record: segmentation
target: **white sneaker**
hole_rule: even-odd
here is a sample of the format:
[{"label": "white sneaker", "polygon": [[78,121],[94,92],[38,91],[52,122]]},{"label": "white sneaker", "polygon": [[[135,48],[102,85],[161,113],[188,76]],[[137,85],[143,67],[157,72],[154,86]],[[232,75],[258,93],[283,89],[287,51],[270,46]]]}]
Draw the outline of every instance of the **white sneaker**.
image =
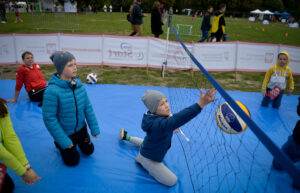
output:
[{"label": "white sneaker", "polygon": [[127,133],[124,129],[123,127],[120,131],[119,136],[121,140],[126,140],[124,138],[126,137],[125,134],[126,136],[125,131]]}]

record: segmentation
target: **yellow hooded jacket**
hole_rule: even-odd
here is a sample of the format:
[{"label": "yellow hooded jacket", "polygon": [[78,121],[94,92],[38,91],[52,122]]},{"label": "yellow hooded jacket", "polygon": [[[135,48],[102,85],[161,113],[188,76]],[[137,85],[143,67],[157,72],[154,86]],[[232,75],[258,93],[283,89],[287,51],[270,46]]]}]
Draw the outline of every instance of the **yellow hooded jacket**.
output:
[{"label": "yellow hooded jacket", "polygon": [[[278,86],[279,87],[283,90],[286,88],[286,84],[287,82],[290,90],[294,90],[294,82],[291,69],[288,65],[290,60],[290,57],[288,53],[289,52],[283,51],[279,53],[281,54],[285,54],[288,58],[288,60],[287,64],[282,67],[279,65],[278,60],[278,58],[276,64],[269,68],[269,69],[266,73],[262,86],[262,90],[264,91],[267,89],[265,88],[273,89],[274,86]],[[280,83],[272,82],[270,81],[271,77],[272,76],[278,76],[285,77],[286,78],[284,83]]]}]

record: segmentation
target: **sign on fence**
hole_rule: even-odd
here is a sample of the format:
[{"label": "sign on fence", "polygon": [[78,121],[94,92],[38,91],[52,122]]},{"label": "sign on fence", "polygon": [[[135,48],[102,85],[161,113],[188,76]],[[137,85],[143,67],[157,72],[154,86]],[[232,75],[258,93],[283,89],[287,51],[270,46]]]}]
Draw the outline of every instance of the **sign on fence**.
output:
[{"label": "sign on fence", "polygon": [[[167,49],[165,40],[149,37],[136,37],[103,35],[89,35],[52,33],[54,34],[4,34],[0,35],[0,65],[16,63],[22,63],[21,54],[25,51],[30,51],[34,54],[36,62],[42,64],[51,63],[49,57],[55,50],[62,50],[72,52],[77,59],[77,63],[83,65],[106,65],[136,67],[143,67],[147,66],[160,68],[165,59],[167,53],[167,68],[184,69],[192,69],[197,70],[196,66],[192,63],[189,57],[178,42],[170,41]],[[272,65],[276,63],[278,52],[285,50],[290,53],[290,66],[294,74],[300,74],[300,47],[276,44],[253,43],[247,42],[236,42],[214,43],[209,42],[207,43],[186,43],[187,46],[200,63],[208,70],[213,71],[224,71],[235,70],[244,71],[265,72]]]}]

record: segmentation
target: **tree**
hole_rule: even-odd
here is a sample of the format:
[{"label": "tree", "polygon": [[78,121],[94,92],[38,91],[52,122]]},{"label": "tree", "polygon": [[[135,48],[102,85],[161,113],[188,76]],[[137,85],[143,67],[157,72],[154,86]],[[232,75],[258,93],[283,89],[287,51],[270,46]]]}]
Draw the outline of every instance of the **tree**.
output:
[{"label": "tree", "polygon": [[273,11],[277,11],[275,10],[283,11],[285,10],[284,5],[282,1],[283,0],[263,0],[262,3],[262,7],[263,9],[267,9]]}]

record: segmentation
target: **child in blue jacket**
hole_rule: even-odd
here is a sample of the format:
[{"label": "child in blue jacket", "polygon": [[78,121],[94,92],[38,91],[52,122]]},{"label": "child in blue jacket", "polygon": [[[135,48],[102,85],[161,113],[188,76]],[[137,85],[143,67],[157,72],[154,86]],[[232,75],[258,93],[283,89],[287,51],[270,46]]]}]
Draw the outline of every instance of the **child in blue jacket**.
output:
[{"label": "child in blue jacket", "polygon": [[79,153],[76,148],[77,143],[83,153],[90,156],[94,150],[94,146],[90,139],[89,135],[87,131],[86,120],[91,131],[92,136],[96,138],[100,132],[98,124],[91,104],[86,91],[80,79],[76,76],[77,72],[76,61],[73,55],[68,52],[56,52],[49,57],[53,62],[58,72],[53,74],[48,84],[49,85],[44,94],[43,107],[43,116],[44,122],[48,130],[53,137],[55,145],[59,149],[65,164],[69,166],[76,166],[79,162]]},{"label": "child in blue jacket", "polygon": [[124,129],[121,129],[120,134],[120,139],[129,141],[139,146],[140,146],[140,152],[136,159],[137,162],[153,177],[159,182],[167,186],[174,186],[177,182],[177,176],[164,165],[162,161],[171,145],[171,141],[173,134],[173,132],[199,114],[204,106],[218,99],[213,98],[217,91],[213,89],[207,91],[204,96],[202,90],[200,90],[201,93],[200,100],[196,103],[188,107],[173,115],[171,115],[168,101],[164,94],[158,91],[150,90],[146,91],[142,99],[145,105],[150,110],[144,114],[142,122],[142,128],[146,133],[144,140],[136,137],[130,137]]}]

